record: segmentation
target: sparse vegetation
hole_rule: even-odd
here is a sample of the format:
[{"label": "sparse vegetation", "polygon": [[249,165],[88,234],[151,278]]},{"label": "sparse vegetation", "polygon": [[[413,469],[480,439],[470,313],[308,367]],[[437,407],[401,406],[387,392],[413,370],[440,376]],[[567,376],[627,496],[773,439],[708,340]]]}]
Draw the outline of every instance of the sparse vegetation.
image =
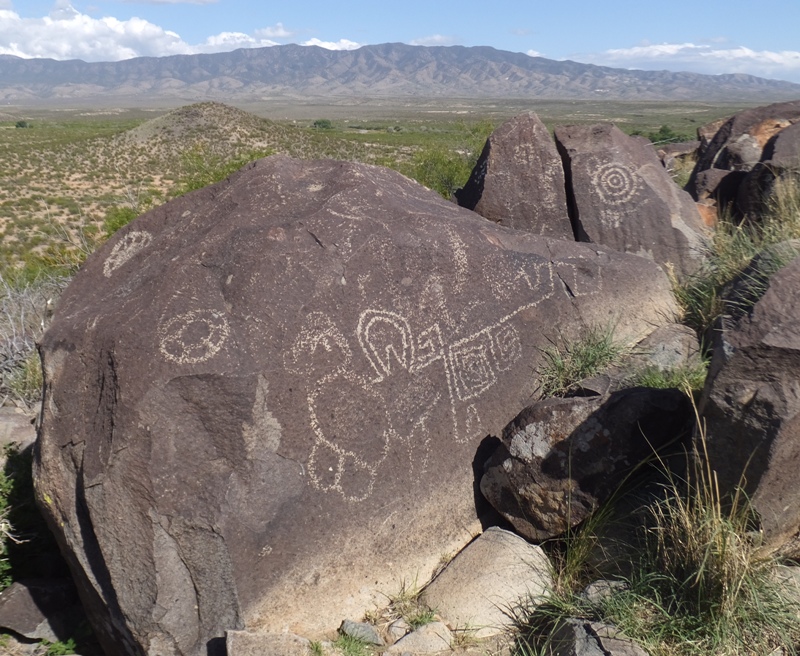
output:
[{"label": "sparse vegetation", "polygon": [[586,330],[583,336],[579,339],[561,344],[554,344],[543,351],[544,361],[537,374],[540,384],[540,393],[543,397],[556,396],[564,396],[576,389],[581,381],[598,373],[619,360],[626,351],[625,346],[615,341],[612,327],[593,327]]},{"label": "sparse vegetation", "polygon": [[585,579],[569,577],[570,585],[557,587],[548,603],[525,616],[517,650],[518,656],[549,653],[553,642],[559,639],[555,630],[563,620],[571,617],[613,624],[655,656],[715,656],[765,655],[780,647],[785,654],[793,654],[800,638],[800,606],[781,589],[776,577],[776,561],[761,553],[756,520],[746,497],[739,490],[727,499],[720,491],[704,450],[704,436],[701,431],[698,443],[701,452],[692,454],[689,480],[680,480],[669,474],[661,493],[647,505],[636,549],[642,558],[634,564],[632,575],[598,600],[590,601],[578,592]]},{"label": "sparse vegetation", "polygon": [[333,646],[341,656],[369,656],[375,652],[370,645],[360,639],[344,634],[340,634],[332,644]]},{"label": "sparse vegetation", "polygon": [[[776,180],[772,195],[767,199],[764,213],[756,219],[733,221],[730,216],[722,216],[711,238],[706,260],[699,272],[674,285],[675,294],[682,311],[684,323],[704,335],[720,315],[736,309],[741,312],[747,309],[742,303],[752,306],[766,289],[770,275],[786,264],[796,254],[797,249],[787,246],[776,248],[781,243],[800,238],[800,179],[795,175]],[[723,289],[743,272],[755,256],[763,257],[762,267],[749,284],[750,293],[747,299],[737,298],[738,308],[733,308],[723,300]]]},{"label": "sparse vegetation", "polygon": [[708,362],[699,358],[697,360],[681,366],[665,370],[654,366],[650,366],[635,372],[626,381],[629,385],[663,389],[687,389],[694,393],[702,391],[707,373]]}]

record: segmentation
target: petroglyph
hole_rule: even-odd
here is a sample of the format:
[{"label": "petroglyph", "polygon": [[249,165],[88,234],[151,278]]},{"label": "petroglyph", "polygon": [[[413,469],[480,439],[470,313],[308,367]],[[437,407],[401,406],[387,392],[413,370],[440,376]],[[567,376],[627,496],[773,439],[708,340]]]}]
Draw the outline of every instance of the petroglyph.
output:
[{"label": "petroglyph", "polygon": [[189,311],[161,321],[158,331],[160,338],[160,351],[167,359],[180,364],[195,364],[207,361],[217,354],[229,337],[230,327],[226,317],[216,310],[205,309]]},{"label": "petroglyph", "polygon": [[104,263],[103,271],[105,277],[111,277],[112,273],[145,248],[152,242],[152,236],[149,232],[143,231],[131,231],[116,243]]},{"label": "petroglyph", "polygon": [[[500,375],[521,361],[523,353],[520,332],[515,323],[521,314],[534,308],[561,289],[571,297],[598,293],[602,288],[599,269],[582,262],[559,261],[522,266],[509,283],[533,299],[464,338],[447,338],[451,330],[439,320],[418,328],[413,318],[393,310],[370,308],[361,311],[352,330],[364,359],[357,358],[346,333],[322,312],[311,312],[283,360],[288,371],[312,378],[307,399],[310,423],[314,438],[307,469],[311,484],[319,490],[337,492],[350,501],[363,501],[371,495],[376,477],[390,450],[403,445],[424,470],[429,438],[425,427],[434,413],[451,416],[453,440],[462,443],[485,433],[480,414],[480,399],[500,381]],[[361,409],[369,408],[373,413],[367,422],[359,412],[319,413],[319,408],[344,406]],[[443,381],[447,388],[447,396],[435,390]]]},{"label": "petroglyph", "polygon": [[630,201],[641,187],[641,178],[628,167],[614,162],[609,162],[598,166],[592,176],[592,181],[594,186],[604,202],[611,205],[620,205]]}]

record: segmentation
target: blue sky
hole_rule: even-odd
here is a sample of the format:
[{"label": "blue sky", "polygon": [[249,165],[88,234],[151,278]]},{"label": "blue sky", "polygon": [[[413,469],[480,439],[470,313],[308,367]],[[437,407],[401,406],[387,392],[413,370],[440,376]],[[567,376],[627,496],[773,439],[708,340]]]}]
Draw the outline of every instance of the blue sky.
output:
[{"label": "blue sky", "polygon": [[133,57],[220,51],[285,43],[298,43],[340,49],[395,41],[419,45],[488,45],[499,49],[623,68],[683,70],[705,73],[743,73],[800,82],[800,0],[764,1],[757,8],[751,0],[677,0],[654,2],[643,0],[526,0],[485,0],[481,1],[413,0],[392,3],[361,0],[113,0],[0,0],[0,54],[106,62]]}]

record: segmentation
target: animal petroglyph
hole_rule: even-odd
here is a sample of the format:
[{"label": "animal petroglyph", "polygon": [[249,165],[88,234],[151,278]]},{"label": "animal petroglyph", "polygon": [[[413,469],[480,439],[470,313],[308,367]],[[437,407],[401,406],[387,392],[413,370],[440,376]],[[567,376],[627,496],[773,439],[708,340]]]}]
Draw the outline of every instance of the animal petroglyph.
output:
[{"label": "animal petroglyph", "polygon": [[180,364],[194,364],[204,362],[216,355],[229,337],[230,327],[226,317],[220,312],[208,309],[194,310],[174,316],[161,322],[158,331],[160,338],[160,351],[167,359]]},{"label": "animal petroglyph", "polygon": [[597,167],[592,177],[593,185],[604,202],[610,205],[621,205],[631,200],[640,188],[641,180],[637,174],[626,166],[612,162],[608,162]]},{"label": "animal petroglyph", "polygon": [[103,271],[105,277],[111,277],[113,271],[119,268],[134,256],[148,246],[152,240],[152,236],[149,232],[143,231],[131,231],[116,243],[104,263]]},{"label": "animal petroglyph", "polygon": [[[426,425],[434,415],[452,420],[452,439],[464,443],[487,432],[481,420],[480,400],[523,356],[518,318],[561,290],[569,297],[593,294],[601,290],[600,270],[581,262],[559,261],[524,266],[512,283],[533,299],[487,325],[461,338],[447,337],[452,332],[438,320],[418,328],[412,317],[393,310],[370,308],[363,310],[352,328],[358,348],[351,350],[352,339],[322,312],[311,312],[284,358],[285,369],[299,375],[310,376],[308,402],[310,423],[314,438],[307,469],[312,486],[323,491],[336,491],[349,501],[362,501],[370,496],[380,468],[390,451],[404,445],[415,456],[409,460],[424,469],[429,437]],[[372,413],[368,419],[363,416],[366,408]]]}]

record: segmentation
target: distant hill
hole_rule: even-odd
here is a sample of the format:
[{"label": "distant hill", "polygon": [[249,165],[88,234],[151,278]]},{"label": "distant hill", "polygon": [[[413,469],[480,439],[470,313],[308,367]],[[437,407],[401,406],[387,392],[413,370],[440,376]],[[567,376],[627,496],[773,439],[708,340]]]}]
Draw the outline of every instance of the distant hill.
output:
[{"label": "distant hill", "polygon": [[635,71],[546,59],[484,47],[423,47],[395,43],[361,47],[351,51],[333,51],[314,46],[286,45],[222,53],[133,59],[118,62],[89,63],[78,60],[23,59],[6,55],[0,56],[0,100],[17,104],[35,100],[138,98],[180,100],[245,100],[274,95],[313,96],[368,96],[479,97],[572,99],[754,101],[763,102],[800,98],[800,85],[738,74],[716,76],[662,71]]}]

